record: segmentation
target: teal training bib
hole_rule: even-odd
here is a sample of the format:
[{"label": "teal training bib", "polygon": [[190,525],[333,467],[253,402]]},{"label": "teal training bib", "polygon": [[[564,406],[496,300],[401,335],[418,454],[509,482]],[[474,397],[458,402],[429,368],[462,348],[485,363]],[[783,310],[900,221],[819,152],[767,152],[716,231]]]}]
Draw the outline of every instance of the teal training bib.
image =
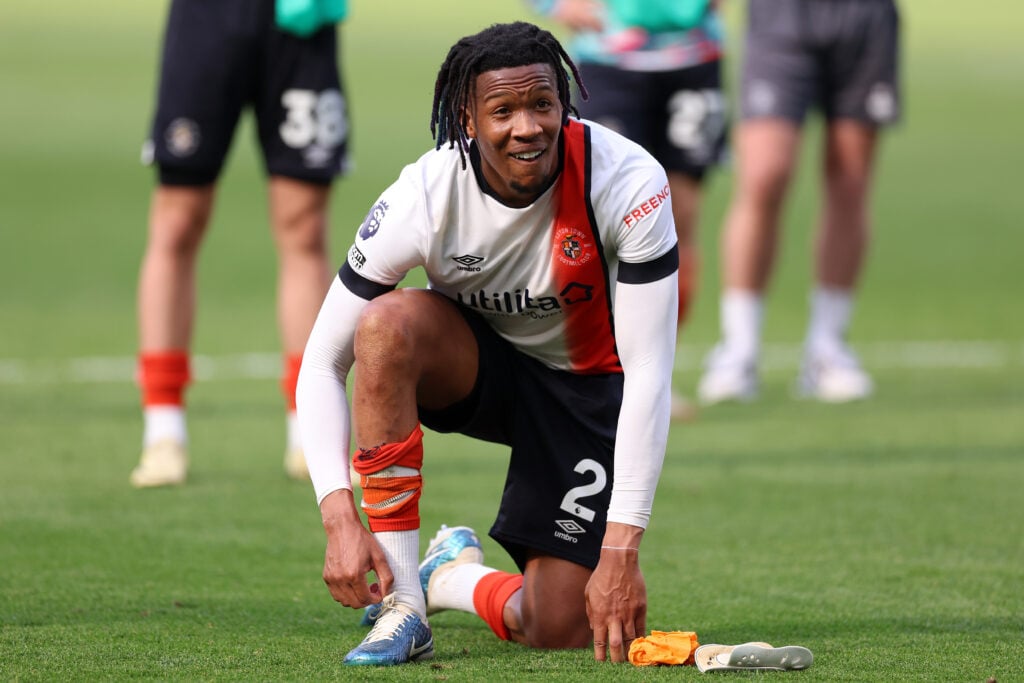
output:
[{"label": "teal training bib", "polygon": [[303,37],[308,37],[324,26],[338,22],[345,18],[347,11],[347,0],[275,0],[275,24],[282,30]]},{"label": "teal training bib", "polygon": [[616,18],[625,26],[635,26],[654,32],[690,29],[698,25],[707,12],[709,0],[610,0],[609,5]]}]

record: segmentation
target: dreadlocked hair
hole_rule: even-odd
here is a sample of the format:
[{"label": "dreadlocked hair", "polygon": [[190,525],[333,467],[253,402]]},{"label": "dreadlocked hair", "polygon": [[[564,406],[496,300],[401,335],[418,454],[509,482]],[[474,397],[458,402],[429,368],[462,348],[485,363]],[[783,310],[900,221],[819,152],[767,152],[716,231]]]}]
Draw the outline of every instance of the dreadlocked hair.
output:
[{"label": "dreadlocked hair", "polygon": [[495,70],[543,63],[551,66],[556,76],[558,96],[563,108],[563,126],[567,121],[570,112],[579,118],[579,113],[571,103],[570,74],[578,87],[580,95],[585,101],[589,97],[577,67],[559,42],[550,32],[530,23],[520,21],[511,23],[495,24],[477,34],[460,39],[450,50],[437,75],[430,124],[431,133],[435,140],[435,149],[439,149],[446,141],[452,149],[457,143],[464,170],[469,143],[465,128],[465,112],[469,106],[476,77],[482,73]]}]

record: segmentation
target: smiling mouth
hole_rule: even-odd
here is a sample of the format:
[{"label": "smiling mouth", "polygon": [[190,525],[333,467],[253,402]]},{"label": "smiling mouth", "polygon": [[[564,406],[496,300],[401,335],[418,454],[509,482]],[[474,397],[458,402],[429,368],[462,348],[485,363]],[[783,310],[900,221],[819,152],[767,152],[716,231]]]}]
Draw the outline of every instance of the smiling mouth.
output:
[{"label": "smiling mouth", "polygon": [[523,161],[532,161],[538,158],[543,154],[544,150],[536,150],[527,152],[513,153],[510,156],[515,159]]}]

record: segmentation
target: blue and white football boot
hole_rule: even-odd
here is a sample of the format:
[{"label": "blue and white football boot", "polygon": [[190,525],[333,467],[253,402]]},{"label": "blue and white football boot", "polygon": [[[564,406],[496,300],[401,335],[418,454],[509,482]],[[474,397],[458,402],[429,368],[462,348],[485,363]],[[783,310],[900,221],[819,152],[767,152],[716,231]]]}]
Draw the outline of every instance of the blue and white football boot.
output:
[{"label": "blue and white football boot", "polygon": [[454,566],[466,563],[483,563],[483,553],[480,541],[473,529],[465,526],[450,527],[443,525],[430,542],[423,561],[419,566],[419,575],[422,588],[427,601],[427,615],[440,611],[440,609],[432,609],[429,591],[431,581],[436,574]]},{"label": "blue and white football boot", "polygon": [[380,611],[373,623],[373,627],[360,644],[346,655],[343,664],[348,665],[379,666],[389,666],[429,659],[433,657],[434,649],[431,629],[412,609],[400,603],[396,603],[394,593],[385,597],[380,606]]},{"label": "blue and white football boot", "polygon": [[365,608],[360,621],[359,625],[368,627],[373,626],[377,619],[383,611],[383,601],[382,603],[372,604]]}]

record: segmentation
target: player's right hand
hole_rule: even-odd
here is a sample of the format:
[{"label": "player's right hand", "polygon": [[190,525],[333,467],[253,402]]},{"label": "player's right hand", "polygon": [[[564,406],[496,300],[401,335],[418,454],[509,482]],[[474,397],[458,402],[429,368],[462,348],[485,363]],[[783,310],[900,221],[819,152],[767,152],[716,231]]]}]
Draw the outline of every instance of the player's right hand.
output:
[{"label": "player's right hand", "polygon": [[[393,574],[382,549],[374,537],[362,524],[355,509],[351,491],[339,490],[328,495],[321,504],[321,509],[327,540],[323,573],[323,578],[333,598],[343,605],[354,608],[362,608],[368,605],[378,603],[392,590]],[[371,571],[378,581],[371,583],[367,580],[367,576]]]}]

